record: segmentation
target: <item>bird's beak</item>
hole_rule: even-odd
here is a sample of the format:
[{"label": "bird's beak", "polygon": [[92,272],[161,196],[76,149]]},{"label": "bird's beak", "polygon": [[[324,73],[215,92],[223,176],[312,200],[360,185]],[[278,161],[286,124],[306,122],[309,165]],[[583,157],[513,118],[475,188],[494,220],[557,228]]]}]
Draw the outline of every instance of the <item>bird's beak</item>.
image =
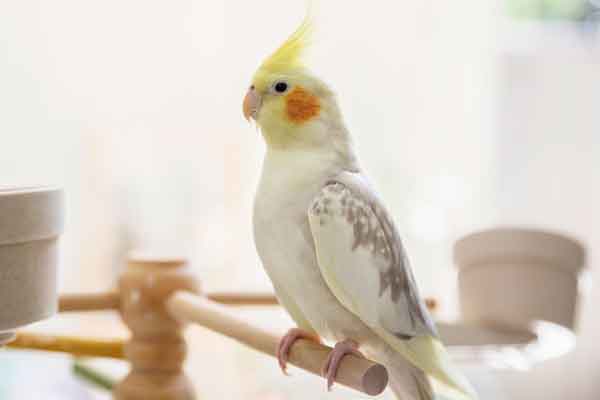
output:
[{"label": "bird's beak", "polygon": [[253,86],[251,86],[245,96],[243,103],[243,110],[244,116],[249,122],[251,118],[256,120],[258,112],[260,108],[261,104],[261,96]]}]

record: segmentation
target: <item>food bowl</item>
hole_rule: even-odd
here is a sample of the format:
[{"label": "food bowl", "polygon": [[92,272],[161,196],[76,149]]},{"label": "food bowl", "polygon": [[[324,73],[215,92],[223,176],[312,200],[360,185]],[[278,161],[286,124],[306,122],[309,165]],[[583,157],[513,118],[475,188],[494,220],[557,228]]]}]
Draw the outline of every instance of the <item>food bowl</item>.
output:
[{"label": "food bowl", "polygon": [[540,230],[516,228],[499,228],[479,232],[466,236],[454,245],[454,259],[458,269],[458,279],[461,322],[465,330],[449,330],[448,337],[459,346],[478,344],[477,351],[471,351],[471,355],[515,355],[519,349],[519,358],[529,364],[560,356],[571,350],[575,343],[580,274],[585,266],[585,249],[578,241],[562,234]]},{"label": "food bowl", "polygon": [[57,308],[57,285],[58,239],[64,228],[64,196],[61,188],[46,186],[33,187],[0,187],[0,345],[9,341],[14,337],[14,331],[18,328],[49,317],[55,313]]}]

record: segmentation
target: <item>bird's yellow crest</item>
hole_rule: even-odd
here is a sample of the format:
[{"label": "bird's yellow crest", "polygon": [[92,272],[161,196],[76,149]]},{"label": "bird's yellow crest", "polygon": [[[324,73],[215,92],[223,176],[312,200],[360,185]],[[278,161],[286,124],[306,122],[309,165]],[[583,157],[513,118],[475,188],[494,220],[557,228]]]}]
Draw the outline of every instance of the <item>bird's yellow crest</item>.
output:
[{"label": "bird's yellow crest", "polygon": [[309,11],[301,24],[281,46],[262,63],[255,75],[255,80],[259,80],[269,74],[284,74],[294,70],[305,68],[304,62],[304,58],[307,49],[311,43],[312,35],[314,28],[312,13]]}]

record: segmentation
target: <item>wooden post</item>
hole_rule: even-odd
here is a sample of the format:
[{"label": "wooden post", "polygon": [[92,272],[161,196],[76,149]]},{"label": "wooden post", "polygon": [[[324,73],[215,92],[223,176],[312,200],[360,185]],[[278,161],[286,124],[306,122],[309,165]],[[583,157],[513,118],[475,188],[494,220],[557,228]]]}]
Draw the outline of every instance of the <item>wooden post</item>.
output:
[{"label": "wooden post", "polygon": [[110,292],[75,294],[64,294],[59,297],[59,312],[74,312],[95,311],[118,310],[120,303],[120,294],[114,290]]},{"label": "wooden post", "polygon": [[125,356],[131,363],[131,371],[125,379],[115,387],[114,396],[115,400],[195,400],[194,387],[184,373],[182,367],[186,353],[186,345],[182,334],[183,324],[173,319],[165,309],[165,301],[174,291],[183,290],[199,294],[199,286],[184,259],[160,259],[136,256],[129,259],[128,265],[119,282],[121,299],[120,309],[123,321],[131,330],[131,339],[125,346]]}]

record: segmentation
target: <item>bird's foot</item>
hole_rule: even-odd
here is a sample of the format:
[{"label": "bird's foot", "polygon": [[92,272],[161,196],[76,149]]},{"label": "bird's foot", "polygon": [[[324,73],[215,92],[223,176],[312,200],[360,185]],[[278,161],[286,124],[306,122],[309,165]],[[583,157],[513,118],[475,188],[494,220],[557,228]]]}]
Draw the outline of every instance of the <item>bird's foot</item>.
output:
[{"label": "bird's foot", "polygon": [[364,356],[358,350],[358,343],[350,339],[345,340],[337,343],[329,354],[322,369],[322,374],[327,380],[327,389],[330,391],[334,383],[339,365],[342,359],[348,354],[353,354],[362,357]]},{"label": "bird's foot", "polygon": [[312,333],[298,328],[292,328],[283,336],[278,345],[276,353],[280,368],[285,375],[288,375],[287,370],[287,365],[289,354],[290,349],[295,342],[299,339],[306,339],[320,343],[321,341],[319,337]]}]

